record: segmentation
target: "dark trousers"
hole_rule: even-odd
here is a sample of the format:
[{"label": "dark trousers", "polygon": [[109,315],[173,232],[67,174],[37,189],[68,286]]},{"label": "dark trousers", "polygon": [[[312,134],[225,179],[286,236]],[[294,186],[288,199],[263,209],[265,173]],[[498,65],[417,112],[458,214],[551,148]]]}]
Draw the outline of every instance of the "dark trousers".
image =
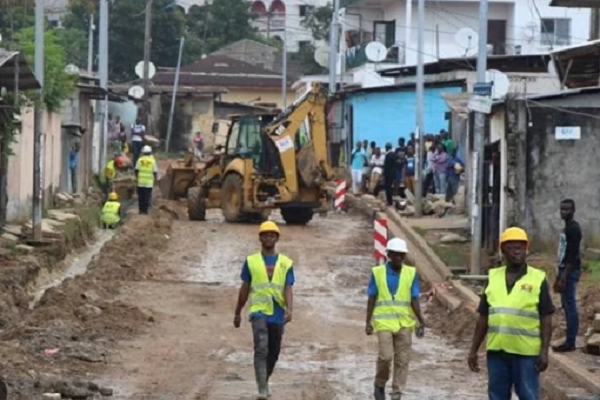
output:
[{"label": "dark trousers", "polygon": [[533,356],[524,356],[509,354],[501,352],[487,352],[487,358],[488,380],[488,392],[489,400],[511,400],[511,392],[513,388],[519,399],[520,400],[540,400],[540,376],[535,367],[537,357]]},{"label": "dark trousers", "polygon": [[384,176],[384,186],[386,198],[386,201],[388,206],[392,206],[393,204],[393,194],[394,190],[395,176],[392,176],[394,177],[387,175],[389,176]]},{"label": "dark trousers", "polygon": [[139,214],[148,214],[152,199],[152,188],[138,187],[137,190],[138,196]]},{"label": "dark trousers", "polygon": [[280,353],[282,339],[284,331],[284,325],[269,324],[264,318],[252,318],[251,322],[254,342],[254,363],[255,369],[259,369],[266,364],[267,378],[271,376],[273,372]]},{"label": "dark trousers", "polygon": [[434,184],[434,177],[433,172],[431,172],[427,174],[426,173],[425,178],[423,184],[423,194],[426,195],[429,193],[430,188],[434,187],[434,191],[435,191]]},{"label": "dark trousers", "polygon": [[[570,272],[566,279],[566,286],[565,290],[561,295],[561,300],[562,306],[566,319],[567,328],[565,345],[569,347],[574,347],[576,344],[576,339],[579,329],[579,315],[577,307],[576,294],[577,285],[579,281],[581,273],[581,268],[576,268]],[[560,274],[564,274],[564,269]]]},{"label": "dark trousers", "polygon": [[77,175],[76,170],[75,168],[71,168],[70,171],[71,183],[72,193],[77,193]]},{"label": "dark trousers", "polygon": [[453,202],[454,196],[457,194],[460,180],[460,176],[457,174],[447,174],[447,179],[446,177],[447,183],[445,202]]},{"label": "dark trousers", "polygon": [[135,171],[135,169],[137,162],[140,156],[141,150],[144,146],[144,142],[142,141],[131,141],[132,145],[133,163],[133,167]]}]

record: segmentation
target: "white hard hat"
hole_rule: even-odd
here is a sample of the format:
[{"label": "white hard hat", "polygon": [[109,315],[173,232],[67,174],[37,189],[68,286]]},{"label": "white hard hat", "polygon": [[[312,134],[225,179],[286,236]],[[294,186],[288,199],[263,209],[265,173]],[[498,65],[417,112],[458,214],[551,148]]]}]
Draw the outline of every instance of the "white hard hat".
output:
[{"label": "white hard hat", "polygon": [[145,145],[142,149],[142,153],[147,154],[148,154],[152,153],[152,149],[149,145]]},{"label": "white hard hat", "polygon": [[394,239],[390,239],[387,243],[386,250],[391,252],[402,253],[408,253],[408,250],[407,245],[405,241],[399,238],[392,238]]}]

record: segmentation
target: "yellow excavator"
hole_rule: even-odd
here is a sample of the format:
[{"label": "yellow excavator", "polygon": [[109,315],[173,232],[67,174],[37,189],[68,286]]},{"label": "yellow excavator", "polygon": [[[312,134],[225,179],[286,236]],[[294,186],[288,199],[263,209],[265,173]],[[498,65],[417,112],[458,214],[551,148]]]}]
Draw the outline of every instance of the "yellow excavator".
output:
[{"label": "yellow excavator", "polygon": [[325,110],[327,97],[320,84],[313,84],[312,89],[281,114],[266,111],[230,117],[230,124],[225,145],[209,160],[196,162],[192,159],[177,162],[169,168],[161,186],[162,192],[172,199],[179,198],[187,194],[187,207],[190,220],[205,220],[206,210],[220,207],[227,222],[265,221],[272,209],[279,208],[286,223],[303,225],[311,220],[315,211],[324,212],[328,207],[326,182],[333,178],[328,156]]}]

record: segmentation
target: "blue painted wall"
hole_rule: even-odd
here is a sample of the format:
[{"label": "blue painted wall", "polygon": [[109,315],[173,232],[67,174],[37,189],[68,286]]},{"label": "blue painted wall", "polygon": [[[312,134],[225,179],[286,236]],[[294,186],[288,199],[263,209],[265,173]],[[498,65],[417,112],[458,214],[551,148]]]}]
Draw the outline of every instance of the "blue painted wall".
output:
[{"label": "blue painted wall", "polygon": [[[375,141],[377,145],[382,147],[389,141],[396,147],[400,137],[404,137],[408,140],[410,133],[415,130],[416,96],[414,87],[387,92],[365,92],[348,95],[347,102],[353,106],[353,136],[354,142],[361,140]],[[446,87],[425,88],[424,124],[426,133],[438,133],[442,129],[449,129],[449,121],[445,120],[445,114],[449,109],[441,94],[446,93],[456,93],[462,91],[462,87],[458,85]]]}]

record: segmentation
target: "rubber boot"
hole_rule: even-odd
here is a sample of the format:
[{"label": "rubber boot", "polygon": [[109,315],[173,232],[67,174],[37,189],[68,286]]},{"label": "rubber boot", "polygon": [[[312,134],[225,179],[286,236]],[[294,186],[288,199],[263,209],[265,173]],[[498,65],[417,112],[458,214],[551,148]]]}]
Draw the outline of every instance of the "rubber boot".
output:
[{"label": "rubber boot", "polygon": [[385,387],[379,387],[375,386],[374,391],[374,400],[385,400]]},{"label": "rubber boot", "polygon": [[256,398],[258,400],[268,400],[268,382],[266,362],[262,363],[262,362],[255,366],[255,376],[257,384],[258,390],[258,394]]}]

